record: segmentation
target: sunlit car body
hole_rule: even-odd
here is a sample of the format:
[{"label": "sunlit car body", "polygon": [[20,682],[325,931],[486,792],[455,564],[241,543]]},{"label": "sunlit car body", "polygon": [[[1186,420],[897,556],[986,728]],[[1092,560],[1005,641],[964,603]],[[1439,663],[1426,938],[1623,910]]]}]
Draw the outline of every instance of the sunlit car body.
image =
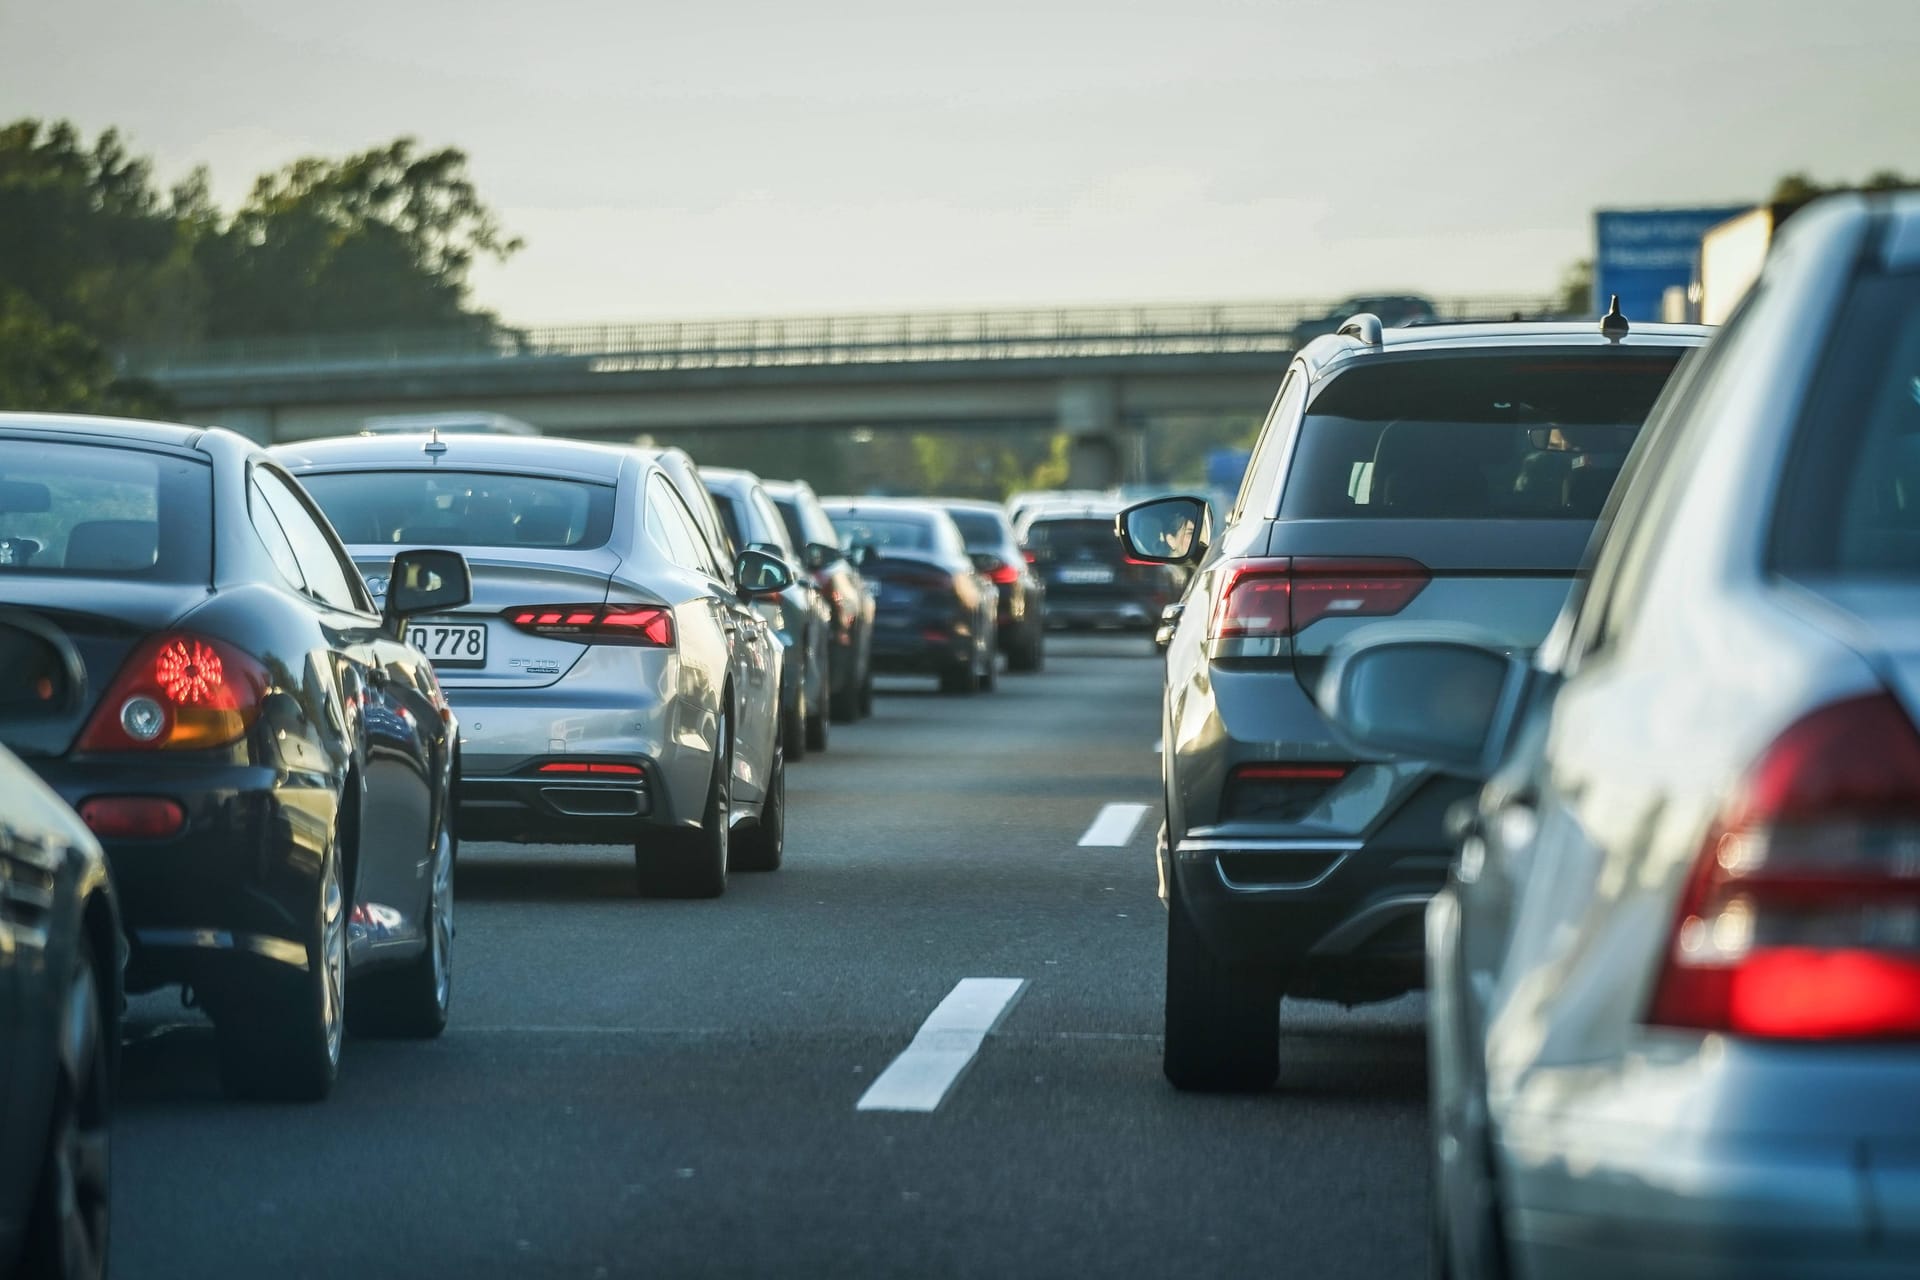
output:
[{"label": "sunlit car body", "polygon": [[[120,1024],[122,936],[106,862],[98,842],[68,806],[6,749],[0,747],[0,794],[6,801],[0,820],[0,1064],[0,1272],[30,1276],[103,1275],[109,1234],[109,1135]],[[0,610],[0,651],[9,666],[0,675],[0,706],[17,715],[33,697],[37,676],[14,628]],[[32,679],[20,681],[23,660]]]},{"label": "sunlit car body", "polygon": [[780,594],[764,597],[755,604],[775,630],[784,650],[781,698],[781,719],[787,757],[790,761],[828,746],[829,683],[832,613],[790,537],[786,525],[756,475],[745,471],[702,467],[699,475],[715,502],[727,533],[736,547],[754,547],[787,561],[795,581]]},{"label": "sunlit car body", "polygon": [[[553,438],[459,437],[334,438],[277,450],[326,510],[378,592],[385,561],[399,548],[423,545],[460,547],[473,567],[473,602],[463,610],[415,621],[412,634],[433,660],[461,722],[458,821],[462,834],[472,839],[631,845],[643,893],[710,897],[723,891],[729,860],[738,869],[778,862],[784,773],[778,723],[781,647],[701,530],[692,506],[654,453]],[[750,824],[730,853],[730,828]]]},{"label": "sunlit car body", "polygon": [[[434,1036],[444,1027],[451,993],[453,722],[426,659],[399,638],[399,615],[379,613],[323,516],[261,449],[234,433],[182,426],[54,416],[0,415],[1,594],[51,627],[81,655],[84,694],[66,715],[0,718],[0,738],[78,812],[107,850],[130,947],[125,984],[135,992],[182,983],[214,1019],[222,1081],[233,1094],[311,1099],[326,1095],[338,1071],[345,1022],[400,1035]],[[445,587],[436,598],[464,599],[465,573],[456,556],[444,556]]]},{"label": "sunlit car body", "polygon": [[961,533],[945,510],[918,500],[829,498],[823,504],[847,546],[855,553],[876,604],[872,661],[878,672],[937,675],[944,693],[963,695],[994,687],[997,665],[996,633],[997,589],[968,556]]},{"label": "sunlit car body", "polygon": [[847,723],[871,714],[873,694],[871,647],[875,605],[864,581],[839,544],[838,534],[813,491],[805,482],[762,481],[832,614],[829,655],[830,705],[833,720]]},{"label": "sunlit car body", "polygon": [[1383,725],[1365,686],[1411,661],[1424,679],[1485,691],[1457,704],[1461,771],[1501,760],[1478,802],[1457,868],[1427,917],[1437,1242],[1454,1274],[1532,1277],[1849,1277],[1920,1273],[1920,618],[1920,197],[1875,202],[1848,196],[1794,215],[1746,306],[1675,383],[1609,506],[1590,577],[1531,668],[1497,649],[1410,644],[1340,657],[1328,693],[1347,725]]},{"label": "sunlit car body", "polygon": [[1021,544],[1031,558],[1033,575],[1043,583],[1047,594],[1047,620],[1051,626],[1073,628],[1113,628],[1153,630],[1166,607],[1177,599],[1187,576],[1183,567],[1133,562],[1113,535],[1117,501],[1040,505],[1027,511],[1018,527]]},{"label": "sunlit car body", "polygon": [[[1167,648],[1163,733],[1165,828],[1158,857],[1169,913],[1164,1070],[1180,1088],[1262,1088],[1278,1071],[1277,996],[1283,993],[1355,1003],[1394,997],[1422,983],[1421,918],[1449,863],[1442,815],[1473,788],[1422,763],[1362,759],[1339,740],[1312,693],[1331,646],[1357,632],[1471,623],[1524,651],[1539,643],[1563,604],[1595,518],[1636,431],[1681,356],[1705,338],[1699,327],[1641,326],[1621,338],[1596,323],[1387,329],[1362,316],[1340,335],[1319,339],[1300,354],[1283,381],[1227,524],[1208,544],[1131,548],[1137,558],[1199,559]],[[1177,498],[1135,506],[1127,520],[1175,510],[1202,524],[1204,502]]]},{"label": "sunlit car body", "polygon": [[967,551],[999,591],[997,618],[998,645],[1006,655],[1010,672],[1035,672],[1043,667],[1046,623],[1046,587],[1026,558],[1009,518],[997,503],[938,498],[937,503],[953,517],[966,542]]}]

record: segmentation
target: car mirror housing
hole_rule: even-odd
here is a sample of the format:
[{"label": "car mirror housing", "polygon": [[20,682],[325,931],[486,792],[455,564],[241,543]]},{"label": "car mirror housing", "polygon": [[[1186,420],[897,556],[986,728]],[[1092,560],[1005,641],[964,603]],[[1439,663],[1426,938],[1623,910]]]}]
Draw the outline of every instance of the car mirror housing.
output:
[{"label": "car mirror housing", "polygon": [[841,550],[836,546],[817,543],[808,543],[804,549],[804,563],[810,572],[819,572],[841,556]]},{"label": "car mirror housing", "polygon": [[742,598],[748,598],[776,594],[792,586],[795,580],[791,567],[782,558],[754,548],[749,548],[739,553],[734,566],[734,573]]},{"label": "car mirror housing", "polygon": [[983,575],[988,575],[1001,567],[1003,562],[998,556],[984,552],[969,553],[969,558],[976,572]]},{"label": "car mirror housing", "polygon": [[1364,632],[1331,652],[1318,689],[1318,701],[1339,731],[1355,746],[1370,754],[1421,759],[1457,775],[1483,779],[1493,770],[1493,756],[1517,704],[1527,668],[1521,659],[1479,638],[1462,634],[1410,637],[1402,633],[1369,639]]},{"label": "car mirror housing", "polygon": [[0,717],[13,722],[68,715],[82,706],[86,670],[77,649],[64,633],[33,614],[10,609],[0,609]]},{"label": "car mirror housing", "polygon": [[1174,496],[1149,500],[1124,509],[1115,517],[1115,530],[1132,559],[1149,564],[1176,565],[1195,565],[1203,556],[1211,536],[1209,507],[1202,497]]},{"label": "car mirror housing", "polygon": [[400,552],[392,561],[383,617],[384,627],[390,635],[398,636],[409,618],[422,614],[458,607],[471,600],[471,573],[464,556],[457,552],[441,549],[419,549]]}]

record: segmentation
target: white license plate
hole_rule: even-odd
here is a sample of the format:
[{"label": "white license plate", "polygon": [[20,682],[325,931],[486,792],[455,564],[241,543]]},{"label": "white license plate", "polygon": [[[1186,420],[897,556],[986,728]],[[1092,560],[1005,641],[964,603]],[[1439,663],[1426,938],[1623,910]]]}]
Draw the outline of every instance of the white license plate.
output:
[{"label": "white license plate", "polygon": [[428,657],[436,667],[478,667],[486,664],[487,630],[485,624],[455,624],[420,622],[408,624],[408,642]]},{"label": "white license plate", "polygon": [[1063,584],[1080,585],[1102,584],[1111,583],[1114,579],[1114,572],[1111,567],[1103,565],[1065,566],[1058,571],[1057,580]]}]

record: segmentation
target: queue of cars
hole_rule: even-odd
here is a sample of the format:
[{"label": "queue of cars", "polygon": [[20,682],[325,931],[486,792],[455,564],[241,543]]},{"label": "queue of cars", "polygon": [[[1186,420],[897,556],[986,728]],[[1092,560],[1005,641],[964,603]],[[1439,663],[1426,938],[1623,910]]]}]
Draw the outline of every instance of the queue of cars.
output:
[{"label": "queue of cars", "polygon": [[1264,1088],[1277,1072],[1276,996],[1292,992],[1357,1003],[1423,984],[1429,991],[1434,1275],[1473,1277],[1896,1275],[1920,1271],[1920,638],[1920,196],[1833,198],[1790,225],[1745,304],[1718,334],[1606,321],[1590,329],[1514,324],[1390,333],[1363,315],[1304,349],[1281,389],[1235,509],[1216,531],[1198,501],[1150,501],[1120,515],[1116,529],[1135,557],[1197,566],[1168,654],[1162,886],[1169,906],[1165,1072],[1181,1088]]}]

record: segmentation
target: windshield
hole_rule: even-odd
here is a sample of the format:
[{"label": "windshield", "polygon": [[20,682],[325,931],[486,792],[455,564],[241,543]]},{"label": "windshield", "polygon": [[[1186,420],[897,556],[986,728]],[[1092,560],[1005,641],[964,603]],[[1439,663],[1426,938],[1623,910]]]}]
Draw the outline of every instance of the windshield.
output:
[{"label": "windshield", "polygon": [[464,472],[407,470],[390,472],[346,472],[304,475],[300,478],[342,538],[350,544],[589,549],[605,545],[611,533],[615,489],[611,486],[564,479]]},{"label": "windshield", "polygon": [[1037,519],[1028,529],[1026,543],[1029,548],[1056,558],[1074,557],[1123,560],[1122,545],[1115,533],[1112,518]]},{"label": "windshield", "polygon": [[922,551],[935,549],[932,525],[908,518],[871,517],[830,513],[844,547],[866,546],[881,549],[918,550]]},{"label": "windshield", "polygon": [[995,550],[1003,545],[1005,538],[1001,518],[993,513],[963,508],[948,510],[958,527],[969,550]]},{"label": "windshield", "polygon": [[130,448],[118,441],[111,445],[63,444],[0,440],[0,574],[76,575],[146,581],[189,582],[209,580],[211,563],[211,468],[203,462]]}]

